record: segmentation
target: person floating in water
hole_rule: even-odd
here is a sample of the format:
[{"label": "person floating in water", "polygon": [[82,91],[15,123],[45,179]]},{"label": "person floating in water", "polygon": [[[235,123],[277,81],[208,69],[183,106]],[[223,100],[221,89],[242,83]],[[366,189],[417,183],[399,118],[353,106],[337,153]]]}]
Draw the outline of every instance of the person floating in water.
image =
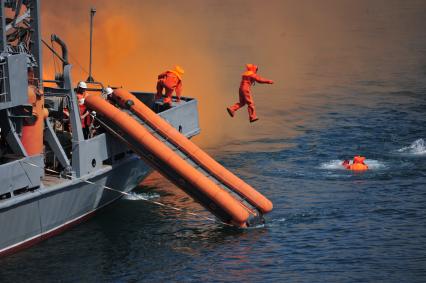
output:
[{"label": "person floating in water", "polygon": [[273,84],[272,80],[265,79],[257,75],[258,66],[251,64],[247,64],[246,67],[247,70],[242,74],[242,78],[239,89],[239,101],[232,106],[227,108],[228,113],[232,117],[234,117],[235,112],[246,104],[247,104],[250,122],[254,122],[258,120],[258,118],[256,114],[254,102],[251,93],[251,86],[257,82],[263,84]]},{"label": "person floating in water", "polygon": [[342,166],[349,170],[356,171],[363,171],[368,170],[368,165],[364,162],[366,158],[362,156],[356,155],[358,156],[354,156],[352,164],[351,165],[349,160],[344,160],[342,164]]},{"label": "person floating in water", "polygon": [[179,66],[175,66],[174,70],[168,70],[158,75],[156,99],[160,99],[162,96],[163,89],[165,89],[165,96],[162,102],[170,107],[172,106],[172,95],[175,90],[178,102],[180,102],[180,99],[182,91],[182,75],[184,74],[184,70]]}]

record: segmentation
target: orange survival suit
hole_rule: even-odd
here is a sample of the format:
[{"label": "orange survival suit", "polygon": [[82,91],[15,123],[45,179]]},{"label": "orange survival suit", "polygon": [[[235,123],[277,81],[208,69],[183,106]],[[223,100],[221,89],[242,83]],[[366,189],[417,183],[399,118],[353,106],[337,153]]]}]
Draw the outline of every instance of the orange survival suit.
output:
[{"label": "orange survival suit", "polygon": [[344,161],[344,163],[342,164],[346,169],[356,171],[363,171],[368,170],[368,167],[364,162],[366,158],[362,156],[354,156],[354,158],[352,164],[349,164],[349,162]]},{"label": "orange survival suit", "polygon": [[172,105],[172,95],[175,90],[177,98],[177,102],[180,102],[180,99],[182,91],[182,75],[184,74],[184,70],[179,66],[175,66],[175,70],[168,70],[158,75],[156,99],[160,99],[162,96],[163,89],[165,89],[165,97],[163,100],[164,104]]},{"label": "orange survival suit", "polygon": [[272,80],[265,79],[257,75],[258,66],[251,64],[247,64],[246,67],[247,70],[242,74],[242,78],[239,89],[239,101],[232,106],[226,109],[231,117],[233,117],[235,112],[246,104],[247,104],[250,121],[251,122],[257,121],[258,119],[256,114],[254,102],[251,93],[251,86],[257,82],[263,84],[273,84]]}]

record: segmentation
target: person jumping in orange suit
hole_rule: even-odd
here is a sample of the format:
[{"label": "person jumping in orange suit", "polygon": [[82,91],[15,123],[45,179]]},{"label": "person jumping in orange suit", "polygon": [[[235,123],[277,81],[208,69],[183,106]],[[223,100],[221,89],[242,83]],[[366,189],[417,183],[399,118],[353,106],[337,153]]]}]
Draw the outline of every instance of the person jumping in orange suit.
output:
[{"label": "person jumping in orange suit", "polygon": [[158,75],[156,99],[160,99],[162,96],[163,89],[165,89],[165,96],[163,100],[163,104],[167,104],[170,108],[172,104],[172,95],[175,90],[178,102],[180,102],[180,99],[182,91],[182,75],[184,74],[184,70],[179,66],[175,66],[174,70],[168,70]]},{"label": "person jumping in orange suit", "polygon": [[239,101],[232,106],[227,108],[228,113],[232,117],[234,117],[235,112],[246,104],[247,104],[250,122],[254,122],[258,120],[258,118],[256,114],[254,102],[251,93],[251,86],[257,82],[263,84],[273,84],[272,80],[265,79],[257,75],[258,66],[251,64],[247,64],[246,67],[247,70],[242,74],[242,78],[239,89]]}]

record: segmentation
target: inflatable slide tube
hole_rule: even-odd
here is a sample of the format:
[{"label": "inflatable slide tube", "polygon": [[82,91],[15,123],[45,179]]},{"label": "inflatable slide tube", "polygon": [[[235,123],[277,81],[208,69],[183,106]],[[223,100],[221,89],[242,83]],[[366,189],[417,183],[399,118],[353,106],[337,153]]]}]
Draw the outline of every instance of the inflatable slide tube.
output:
[{"label": "inflatable slide tube", "polygon": [[[123,107],[129,107],[132,112],[152,127],[162,135],[177,146],[210,173],[230,188],[263,213],[267,213],[271,211],[273,207],[272,202],[238,177],[225,168],[206,153],[169,124],[129,92],[123,89],[115,89],[112,97]],[[133,101],[133,105],[126,103],[130,100]]]},{"label": "inflatable slide tube", "polygon": [[[159,159],[162,163],[166,164],[185,181],[191,184],[216,205],[223,209],[229,215],[232,220],[232,224],[241,227],[246,227],[249,216],[249,214],[242,204],[208,178],[191,166],[177,154],[147,131],[147,129],[126,113],[120,110],[99,96],[95,95],[89,95],[85,100],[86,106],[91,109],[104,116],[122,131],[128,135],[138,143],[138,145],[147,150],[154,158]],[[171,180],[180,187],[185,190],[184,182],[176,182],[176,180]],[[205,207],[211,211],[214,212],[211,207]],[[162,170],[160,165],[158,171]]]}]

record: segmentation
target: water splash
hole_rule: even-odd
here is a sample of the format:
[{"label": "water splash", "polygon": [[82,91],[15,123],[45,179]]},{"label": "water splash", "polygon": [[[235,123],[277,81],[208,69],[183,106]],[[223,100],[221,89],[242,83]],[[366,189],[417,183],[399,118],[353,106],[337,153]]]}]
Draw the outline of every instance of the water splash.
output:
[{"label": "water splash", "polygon": [[404,147],[398,150],[399,153],[407,154],[412,155],[426,155],[426,144],[424,140],[425,139],[417,139],[417,140],[413,142],[410,146]]},{"label": "water splash", "polygon": [[141,200],[149,200],[157,198],[161,197],[159,196],[161,195],[154,193],[141,193],[131,192],[127,195],[125,195],[123,199],[128,200],[134,201]]},{"label": "water splash", "polygon": [[280,217],[282,218],[272,219],[271,219],[264,224],[261,228],[265,227],[269,228],[274,227],[285,225],[287,225],[288,219],[285,217]]},{"label": "water splash", "polygon": [[333,170],[346,170],[342,165],[343,160],[330,160],[332,161],[325,162],[320,165],[320,169]]},{"label": "water splash", "polygon": [[265,224],[257,224],[253,226],[249,226],[248,228],[245,229],[251,230],[258,229],[262,229],[266,227],[267,227],[267,223],[263,223]]},{"label": "water splash", "polygon": [[369,167],[369,169],[376,170],[385,169],[387,167],[385,163],[377,160],[371,159],[366,159],[365,162]]},{"label": "water splash", "polygon": [[[329,170],[347,170],[342,166],[343,160],[330,160],[332,161],[325,162],[320,165],[320,169]],[[371,159],[366,159],[365,162],[368,166],[370,170],[378,170],[386,168],[386,164],[383,162],[377,160]]]}]

